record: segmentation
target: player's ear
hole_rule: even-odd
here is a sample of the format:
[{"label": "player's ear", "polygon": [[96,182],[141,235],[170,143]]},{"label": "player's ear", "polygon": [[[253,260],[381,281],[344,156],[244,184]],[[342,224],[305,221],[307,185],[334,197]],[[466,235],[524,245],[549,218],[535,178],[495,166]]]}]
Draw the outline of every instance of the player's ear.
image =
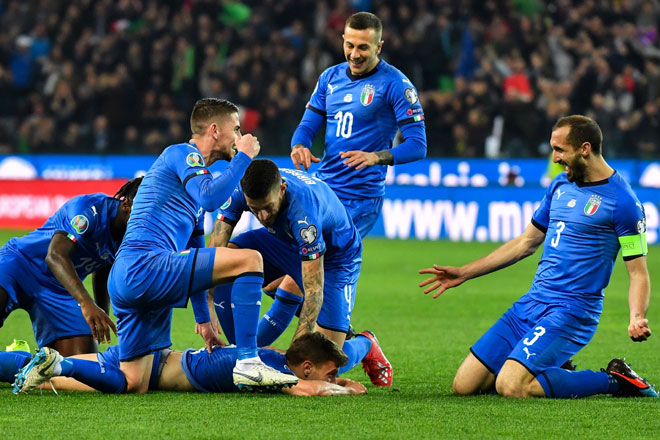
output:
[{"label": "player's ear", "polygon": [[314,365],[310,360],[304,360],[302,364],[302,371],[305,379],[306,378],[311,374],[311,373],[313,369]]},{"label": "player's ear", "polygon": [[584,142],[581,146],[581,153],[582,157],[586,158],[591,152],[591,144],[588,142]]},{"label": "player's ear", "polygon": [[380,54],[384,43],[384,40],[381,40],[378,44],[378,45],[376,53],[378,55]]}]

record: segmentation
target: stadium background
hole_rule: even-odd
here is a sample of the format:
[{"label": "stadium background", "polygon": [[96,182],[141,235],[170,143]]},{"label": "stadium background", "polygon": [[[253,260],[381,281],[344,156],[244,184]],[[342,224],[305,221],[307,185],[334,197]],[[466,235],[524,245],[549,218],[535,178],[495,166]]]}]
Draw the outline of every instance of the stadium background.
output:
[{"label": "stadium background", "polygon": [[[417,270],[433,262],[462,264],[494,248],[492,243],[508,239],[523,231],[553,172],[548,160],[550,128],[559,116],[580,112],[594,117],[605,132],[604,157],[630,181],[646,208],[649,242],[658,242],[660,188],[659,131],[660,66],[659,9],[658,1],[419,0],[407,2],[368,0],[274,0],[234,2],[215,0],[2,0],[0,4],[0,224],[0,242],[40,224],[66,200],[76,194],[100,191],[112,193],[127,179],[144,172],[164,146],[188,139],[187,115],[199,96],[223,97],[240,104],[243,130],[261,138],[262,154],[288,167],[289,141],[320,71],[343,60],[340,37],[345,18],[357,10],[371,10],[383,20],[385,42],[382,57],[402,70],[416,85],[425,112],[429,151],[427,160],[389,169],[384,213],[367,242],[354,325],[375,330],[396,368],[395,393],[369,388],[371,400],[301,403],[288,400],[196,397],[160,394],[104,400],[76,396],[76,400],[31,399],[15,400],[2,388],[0,424],[9,438],[41,435],[44,429],[64,435],[90,435],[95,427],[79,423],[80,411],[104,415],[111,401],[111,414],[126,422],[113,425],[114,436],[128,437],[138,429],[157,437],[194,433],[199,437],[199,408],[209,405],[223,418],[224,436],[249,437],[241,420],[263,425],[261,414],[270,414],[274,438],[308,437],[345,438],[356,435],[348,420],[357,420],[365,437],[392,438],[485,437],[559,438],[568,432],[581,438],[660,436],[658,428],[646,426],[659,412],[651,402],[627,405],[605,398],[574,402],[503,402],[495,397],[456,399],[449,397],[451,378],[469,346],[528,286],[536,264],[535,257],[432,302],[417,290]],[[627,354],[641,371],[658,381],[657,341],[632,345],[625,336],[627,276],[619,261],[606,298],[605,313],[594,342],[576,357],[580,367],[598,369],[614,354]],[[174,348],[200,345],[190,330],[192,317],[187,309],[175,311]],[[29,339],[27,315],[14,313],[0,332],[0,347],[16,335]],[[653,245],[648,261],[653,285],[658,283],[658,247]],[[421,243],[389,239],[455,240],[469,243],[435,242]],[[321,152],[322,132],[315,141],[314,151]],[[364,381],[364,375],[353,370],[348,377]],[[651,322],[658,322],[659,315],[651,308]],[[241,227],[255,226],[248,218]],[[288,422],[275,417],[288,413]]]}]

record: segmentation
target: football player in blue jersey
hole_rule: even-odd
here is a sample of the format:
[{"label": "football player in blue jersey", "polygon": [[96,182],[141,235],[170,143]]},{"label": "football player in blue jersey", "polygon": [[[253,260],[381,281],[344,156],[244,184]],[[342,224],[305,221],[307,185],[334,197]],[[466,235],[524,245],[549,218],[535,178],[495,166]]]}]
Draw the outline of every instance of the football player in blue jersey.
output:
[{"label": "football player in blue jersey", "polygon": [[[346,62],[328,68],[320,76],[302,118],[291,140],[291,158],[296,168],[308,170],[312,162],[321,162],[316,175],[327,183],[337,194],[349,213],[363,238],[367,235],[378,218],[382,207],[387,166],[407,163],[424,158],[427,150],[423,111],[415,88],[409,79],[393,66],[378,58],[382,48],[382,24],[378,17],[368,12],[358,12],[347,19],[343,36],[343,46]],[[326,126],[324,155],[321,160],[310,152],[313,138],[324,122]],[[393,148],[393,140],[399,128],[405,141]]]},{"label": "football player in blue jersey", "polygon": [[[147,393],[154,353],[171,345],[172,308],[185,306],[190,298],[200,333],[209,351],[221,343],[210,323],[209,309],[206,299],[206,289],[224,282],[234,281],[230,300],[234,317],[238,358],[234,371],[234,381],[239,387],[284,386],[294,384],[297,379],[266,366],[258,357],[255,330],[258,323],[263,275],[263,261],[258,251],[244,249],[204,248],[203,211],[215,211],[230,196],[247,167],[260,150],[259,141],[252,135],[241,135],[237,105],[225,100],[208,98],[196,102],[190,118],[192,137],[188,142],[168,146],[147,172],[136,196],[127,230],[108,279],[108,290],[116,317],[121,370],[104,369],[96,362],[79,360],[74,367],[85,371],[91,381],[104,381],[117,392]],[[207,167],[219,159],[231,161],[221,176],[213,177]],[[48,351],[47,365],[61,367],[57,360],[62,357],[55,351]]]},{"label": "football player in blue jersey", "polygon": [[578,398],[596,394],[657,397],[657,392],[622,359],[613,359],[603,371],[569,371],[559,367],[589,342],[595,333],[602,310],[604,291],[609,281],[617,255],[620,249],[630,280],[628,298],[630,313],[628,335],[635,342],[645,341],[651,334],[646,314],[650,297],[650,284],[646,261],[647,249],[644,209],[629,185],[620,174],[608,165],[602,155],[602,132],[594,120],[575,114],[560,119],[553,128],[550,142],[553,152],[553,161],[562,165],[566,170],[553,180],[526,230],[521,235],[484,257],[460,267],[434,265],[419,272],[434,275],[419,284],[427,294],[438,289],[433,298],[466,281],[506,267],[532,254],[543,243],[544,249],[532,286],[471,348],[470,352],[457,371],[453,384],[454,394],[467,395],[496,391],[506,397]]},{"label": "football player in blue jersey", "polygon": [[[322,332],[347,353],[349,360],[342,372],[354,367],[373,346],[379,345],[371,333],[365,338],[357,338],[345,341],[355,300],[356,288],[361,266],[362,245],[359,233],[335,193],[324,182],[301,171],[290,169],[278,169],[276,164],[269,160],[255,160],[249,166],[235,191],[222,207],[211,239],[215,246],[258,250],[264,261],[264,282],[268,283],[285,275],[291,276],[297,286],[305,292],[304,298],[279,289],[275,296],[275,302],[259,323],[257,341],[259,346],[270,345],[287,327],[302,301],[298,326],[294,338],[313,331]],[[215,288],[216,311],[229,342],[233,342],[233,335],[225,330],[233,328],[231,311],[226,307],[230,290],[228,286]],[[381,351],[380,364],[363,364],[373,383],[382,386],[391,386],[393,369]],[[252,212],[264,227],[231,238],[234,227],[244,212]]]},{"label": "football player in blue jersey", "polygon": [[[354,394],[364,394],[367,390],[361,383],[347,379],[337,377],[339,368],[348,362],[347,356],[331,341],[323,334],[316,332],[303,335],[294,341],[285,354],[273,349],[263,348],[258,351],[260,358],[270,367],[289,375],[295,374],[300,380],[292,388],[282,388],[283,393],[299,396],[324,396]],[[174,351],[167,349],[156,352],[154,357],[149,381],[151,389],[167,391],[232,393],[240,390],[234,383],[232,371],[238,355],[236,347],[215,347],[211,353],[204,349],[196,350]],[[0,352],[0,381],[11,383],[22,368],[32,365],[31,372],[22,372],[32,386],[22,389],[26,392],[50,380],[55,390],[98,391],[107,391],[104,382],[95,383],[97,388],[76,380],[80,373],[72,369],[66,376],[49,374],[39,374],[41,365],[30,361],[31,355],[27,352],[16,351],[12,352]],[[102,353],[78,355],[72,358],[65,358],[60,361],[66,364],[74,358],[83,360],[96,361],[108,368],[119,368],[119,354],[117,345]]]},{"label": "football player in blue jersey", "polygon": [[[29,314],[38,346],[55,348],[66,355],[94,352],[98,349],[97,342],[110,342],[110,331],[116,332],[115,325],[108,315],[109,298],[106,285],[109,271],[125,232],[133,201],[142,177],[127,182],[113,197],[100,193],[78,196],[65,203],[43,226],[23,237],[12,239],[0,249],[0,327],[11,312],[16,309],[25,309]],[[91,273],[93,278],[94,301],[84,286],[82,281]]]}]

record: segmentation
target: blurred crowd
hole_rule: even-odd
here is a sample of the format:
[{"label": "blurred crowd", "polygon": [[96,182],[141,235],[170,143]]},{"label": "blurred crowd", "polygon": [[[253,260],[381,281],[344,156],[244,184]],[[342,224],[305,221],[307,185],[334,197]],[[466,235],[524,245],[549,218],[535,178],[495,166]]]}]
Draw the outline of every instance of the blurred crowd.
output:
[{"label": "blurred crowd", "polygon": [[0,152],[37,153],[157,154],[169,144],[189,140],[188,116],[196,98],[220,96],[240,104],[243,131],[257,134],[266,154],[288,154],[290,139],[320,73],[328,66],[344,61],[341,35],[346,17],[359,10],[368,10],[379,16],[384,25],[382,57],[403,71],[417,87],[425,111],[429,156],[490,157],[538,157],[548,155],[550,129],[558,117],[579,112],[594,117],[604,131],[606,157],[657,158],[660,151],[660,75],[659,0],[414,0],[408,1],[368,0],[4,0],[0,6]]}]

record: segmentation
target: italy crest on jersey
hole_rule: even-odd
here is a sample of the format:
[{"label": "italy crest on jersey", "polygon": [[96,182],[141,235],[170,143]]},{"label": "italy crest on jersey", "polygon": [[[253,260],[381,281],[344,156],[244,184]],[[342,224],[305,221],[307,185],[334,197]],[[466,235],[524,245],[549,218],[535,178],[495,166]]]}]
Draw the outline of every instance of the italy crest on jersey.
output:
[{"label": "italy crest on jersey", "polygon": [[204,159],[202,155],[200,153],[194,152],[190,152],[186,158],[186,162],[189,166],[194,167],[204,167],[205,165]]},{"label": "italy crest on jersey", "polygon": [[89,223],[88,219],[83,215],[77,215],[70,222],[72,227],[76,230],[78,234],[82,234],[88,229]]},{"label": "italy crest on jersey", "polygon": [[362,88],[361,94],[360,101],[363,106],[367,106],[371,104],[373,102],[375,93],[375,89],[373,85],[367,85]]},{"label": "italy crest on jersey", "polygon": [[585,206],[584,209],[585,214],[589,216],[595,214],[599,207],[602,201],[602,197],[596,195],[592,195]]}]

